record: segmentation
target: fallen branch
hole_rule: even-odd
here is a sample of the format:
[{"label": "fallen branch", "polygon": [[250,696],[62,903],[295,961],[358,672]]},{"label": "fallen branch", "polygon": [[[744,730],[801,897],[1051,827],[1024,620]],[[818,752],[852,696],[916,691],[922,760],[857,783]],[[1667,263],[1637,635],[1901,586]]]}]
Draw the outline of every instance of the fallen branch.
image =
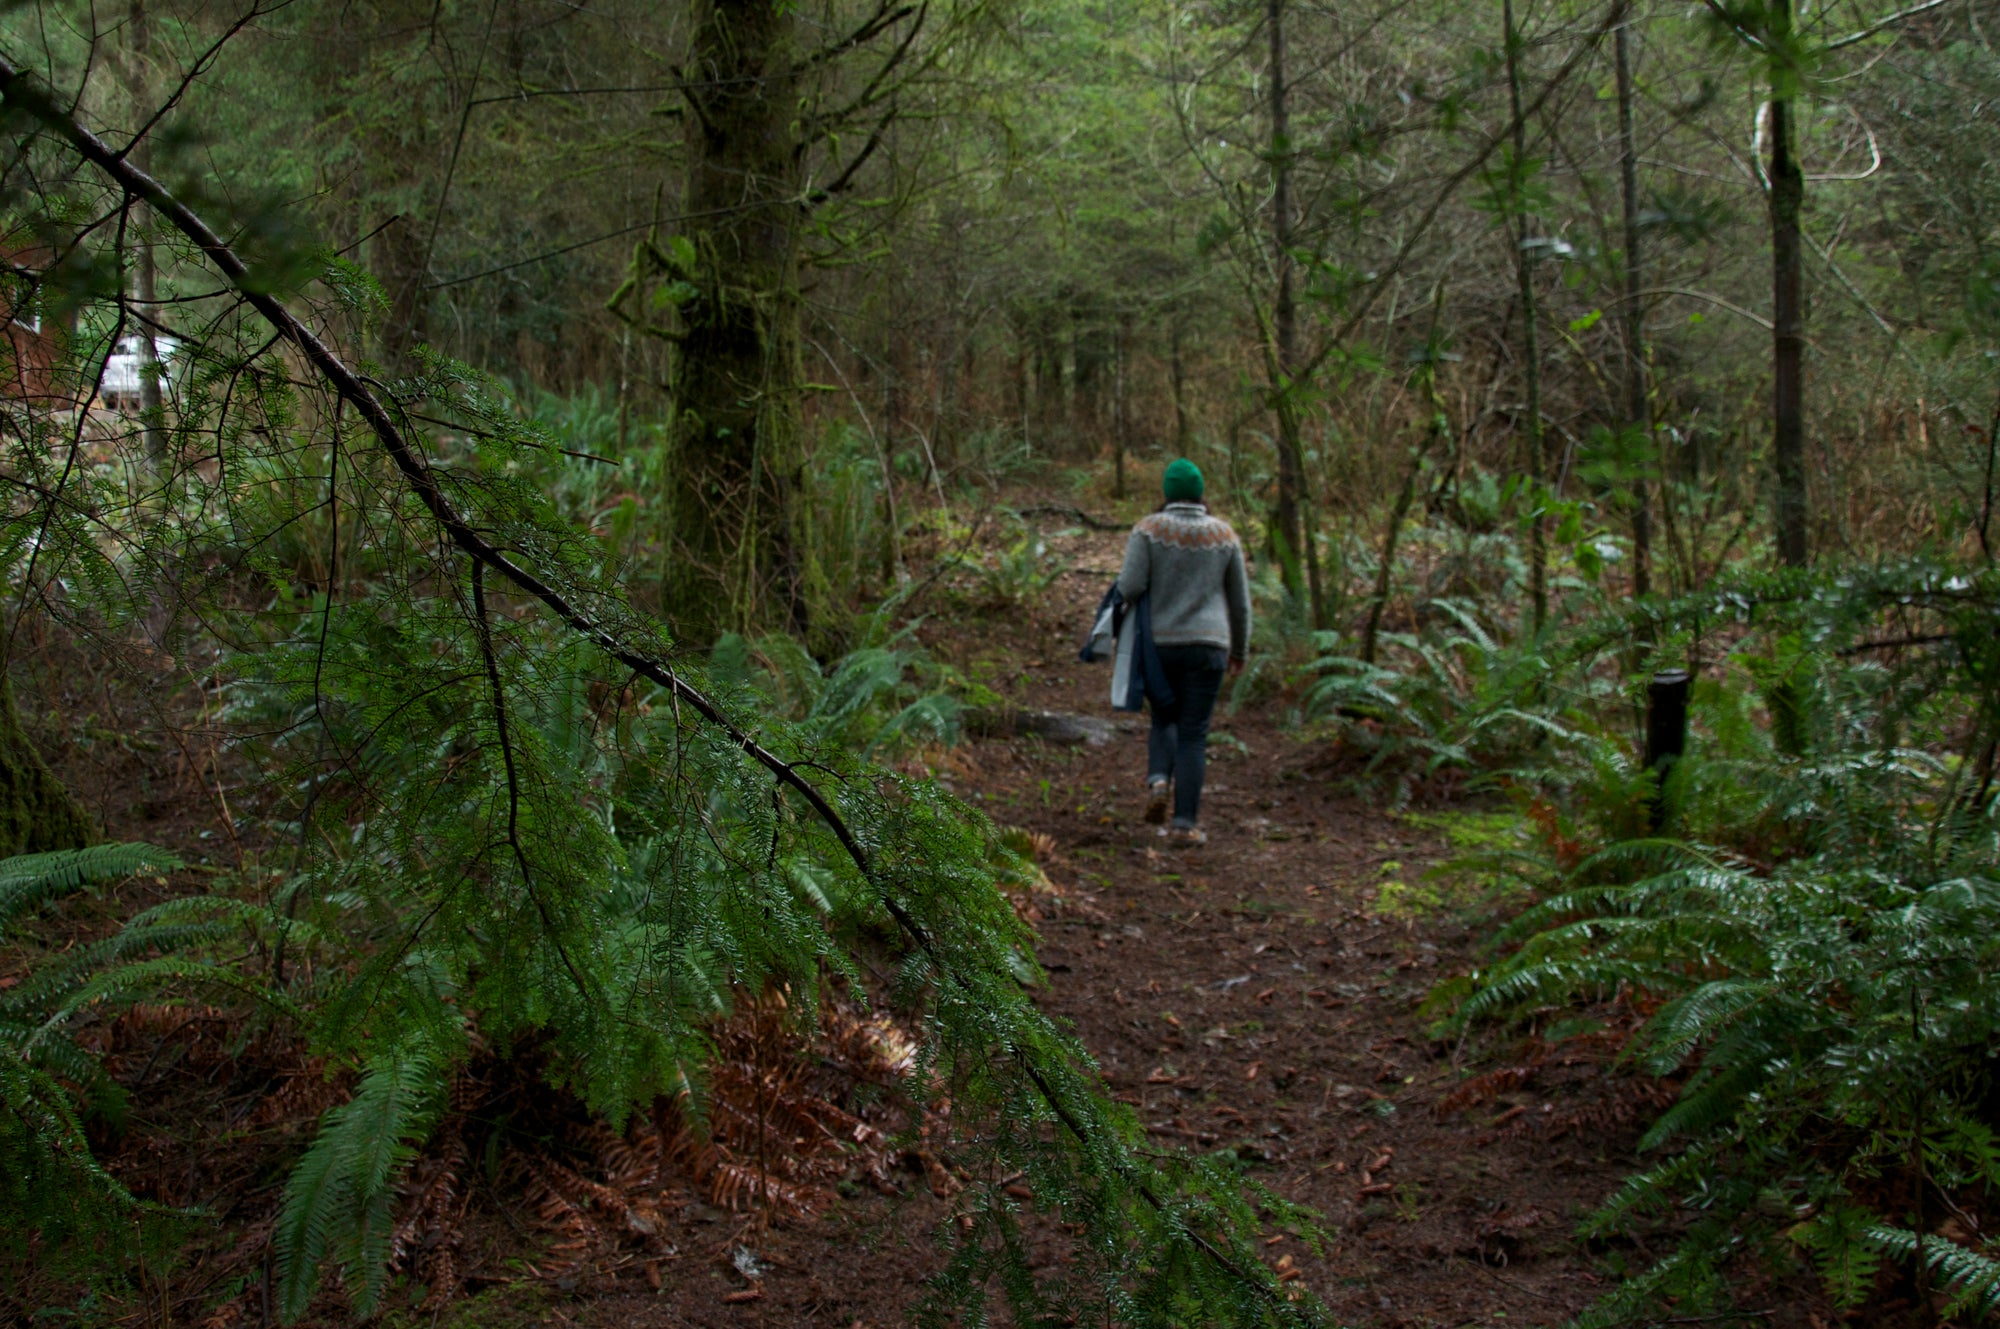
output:
[{"label": "fallen branch", "polygon": [[1020,507],[1014,510],[1023,517],[1042,515],[1071,517],[1089,529],[1108,532],[1121,532],[1129,529],[1128,524],[1099,518],[1078,507],[1059,504],[1042,503]]},{"label": "fallen branch", "polygon": [[1956,641],[1956,633],[1912,635],[1898,638],[1861,642],[1838,650],[1835,655],[1840,658],[1848,658],[1868,651],[1901,649],[1910,647],[1941,644]]}]

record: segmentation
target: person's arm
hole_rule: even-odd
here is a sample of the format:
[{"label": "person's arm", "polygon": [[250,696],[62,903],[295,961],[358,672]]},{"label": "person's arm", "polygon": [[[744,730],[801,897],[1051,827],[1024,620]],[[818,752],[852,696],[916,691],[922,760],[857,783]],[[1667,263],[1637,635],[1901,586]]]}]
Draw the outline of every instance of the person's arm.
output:
[{"label": "person's arm", "polygon": [[1116,583],[1117,588],[1126,603],[1130,604],[1150,588],[1150,543],[1144,535],[1135,530],[1129,536],[1122,568]]},{"label": "person's arm", "polygon": [[1242,550],[1239,544],[1233,549],[1225,572],[1224,587],[1231,640],[1230,653],[1230,666],[1232,670],[1241,668],[1246,659],[1251,635],[1251,606],[1247,581],[1247,571]]}]

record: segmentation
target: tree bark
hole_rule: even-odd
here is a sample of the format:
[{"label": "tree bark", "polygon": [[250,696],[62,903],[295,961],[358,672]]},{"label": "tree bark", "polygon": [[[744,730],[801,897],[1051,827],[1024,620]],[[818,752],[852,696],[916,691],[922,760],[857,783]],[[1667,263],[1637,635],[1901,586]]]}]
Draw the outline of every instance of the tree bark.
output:
[{"label": "tree bark", "polygon": [[1801,221],[1804,193],[1803,171],[1795,156],[1791,87],[1795,75],[1787,67],[1792,24],[1790,0],[1775,0],[1772,11],[1772,60],[1769,132],[1771,141],[1769,202],[1773,256],[1773,449],[1776,475],[1775,514],[1777,554],[1785,567],[1805,567],[1808,561],[1806,473],[1803,438],[1803,377],[1804,326]]},{"label": "tree bark", "polygon": [[[1637,158],[1633,110],[1633,85],[1629,49],[1630,18],[1615,29],[1614,45],[1621,158],[1621,187],[1623,208],[1625,388],[1627,425],[1641,441],[1647,463],[1652,458],[1653,434],[1647,392],[1643,332],[1641,231],[1639,226]],[[1633,555],[1632,592],[1636,599],[1650,594],[1652,557],[1650,483],[1644,468],[1633,479],[1631,522]]]},{"label": "tree bark", "polygon": [[1185,456],[1188,448],[1190,430],[1189,413],[1187,408],[1183,351],[1183,329],[1181,316],[1177,308],[1169,316],[1170,351],[1169,376],[1174,416],[1174,448],[1177,456]]},{"label": "tree bark", "polygon": [[[138,232],[133,294],[141,316],[137,332],[139,356],[139,395],[146,455],[155,466],[165,462],[167,442],[161,414],[160,361],[158,342],[153,324],[158,315],[156,250],[150,235],[151,212],[142,201],[132,205]],[[150,112],[147,75],[150,52],[150,24],[144,0],[133,0],[129,12],[128,35],[130,61],[128,90],[134,113],[134,128],[143,123]],[[144,139],[134,141],[130,149],[136,167],[150,172],[150,144]]]},{"label": "tree bark", "polygon": [[1267,0],[1267,23],[1270,52],[1269,83],[1269,154],[1273,183],[1273,238],[1276,288],[1272,316],[1272,345],[1266,360],[1279,438],[1277,489],[1272,517],[1273,542],[1288,595],[1308,601],[1314,626],[1323,626],[1323,604],[1305,577],[1306,546],[1301,513],[1305,483],[1298,407],[1293,377],[1298,366],[1291,195],[1293,164],[1289,133],[1286,74],[1285,0]]},{"label": "tree bark", "polygon": [[1511,0],[1503,0],[1503,37],[1512,116],[1513,158],[1509,181],[1517,280],[1523,316],[1524,396],[1524,470],[1529,482],[1529,499],[1536,509],[1530,523],[1530,579],[1532,628],[1538,635],[1546,622],[1548,610],[1547,577],[1546,520],[1541,511],[1547,496],[1544,492],[1546,472],[1542,435],[1537,311],[1529,246],[1528,215],[1523,194],[1527,166],[1525,121],[1522,110],[1521,83],[1518,60],[1520,41],[1516,30]]},{"label": "tree bark", "polygon": [[1066,414],[1065,358],[1059,332],[1057,307],[1052,303],[1045,302],[1036,306],[1030,315],[1030,334],[1033,348],[1034,422],[1036,433],[1044,437],[1055,430]]},{"label": "tree bark", "polygon": [[1115,370],[1115,349],[1113,336],[1107,330],[1105,314],[1094,299],[1085,298],[1074,301],[1069,311],[1072,381],[1068,444],[1072,455],[1080,459],[1097,456],[1103,427],[1102,392],[1107,370]]},{"label": "tree bark", "polygon": [[683,94],[688,105],[683,213],[695,219],[682,234],[694,253],[687,278],[695,292],[682,306],[670,373],[669,492],[664,499],[671,553],[663,576],[662,607],[681,642],[704,647],[723,629],[784,627],[805,632],[809,594],[795,533],[802,514],[802,368],[797,254],[802,160],[795,6],[786,0],[694,0]]},{"label": "tree bark", "polygon": [[1424,462],[1444,430],[1445,421],[1438,403],[1433,400],[1433,421],[1421,444],[1412,451],[1403,485],[1396,498],[1384,533],[1368,615],[1365,623],[1361,647],[1361,659],[1370,665],[1375,662],[1381,623],[1386,611],[1392,587],[1393,562],[1403,526],[1413,505],[1422,475]]},{"label": "tree bark", "polygon": [[1121,314],[1115,337],[1113,356],[1114,384],[1113,435],[1114,459],[1114,496],[1122,500],[1126,493],[1126,461],[1129,444],[1128,429],[1128,381],[1131,327],[1132,320],[1129,312]]},{"label": "tree bark", "polygon": [[336,174],[331,197],[352,210],[353,252],[380,284],[386,303],[379,316],[364,320],[370,353],[395,375],[414,372],[416,348],[431,341],[427,214],[449,201],[430,197],[439,155],[449,93],[443,80],[413,84],[398,77],[398,46],[408,32],[430,28],[434,39],[449,40],[438,28],[436,6],[417,0],[378,0],[375,4],[314,6],[305,38],[315,53],[311,97],[330,116],[350,107],[357,112],[352,170]]},{"label": "tree bark", "polygon": [[1446,291],[1441,281],[1434,291],[1430,325],[1426,335],[1425,356],[1416,381],[1430,410],[1430,420],[1424,436],[1411,453],[1404,483],[1394,503],[1382,544],[1371,601],[1362,639],[1361,658],[1367,664],[1375,663],[1380,628],[1390,599],[1394,558],[1404,522],[1416,499],[1426,459],[1451,428],[1436,376],[1441,351],[1440,334]]},{"label": "tree bark", "polygon": [[88,814],[49,769],[22,726],[9,678],[0,668],[0,856],[76,848],[92,843],[94,833]]}]

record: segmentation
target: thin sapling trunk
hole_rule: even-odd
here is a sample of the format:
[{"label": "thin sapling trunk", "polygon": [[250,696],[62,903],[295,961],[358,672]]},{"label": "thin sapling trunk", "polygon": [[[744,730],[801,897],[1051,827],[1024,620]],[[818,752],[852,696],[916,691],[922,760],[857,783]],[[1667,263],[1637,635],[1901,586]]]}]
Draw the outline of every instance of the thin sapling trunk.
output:
[{"label": "thin sapling trunk", "polygon": [[1769,202],[1773,260],[1773,448],[1776,477],[1775,504],[1776,544],[1780,562],[1787,567],[1805,567],[1808,561],[1806,472],[1803,438],[1803,363],[1804,339],[1802,214],[1805,178],[1795,150],[1794,94],[1798,74],[1790,65],[1792,28],[1791,0],[1774,0],[1771,13],[1771,96],[1768,127],[1770,141]]},{"label": "thin sapling trunk", "polygon": [[1523,319],[1524,390],[1524,468],[1528,500],[1532,506],[1529,563],[1532,631],[1540,634],[1548,616],[1546,519],[1542,511],[1548,497],[1545,492],[1546,462],[1543,452],[1537,310],[1533,277],[1528,212],[1524,196],[1528,169],[1519,62],[1520,41],[1511,0],[1502,0],[1506,68],[1512,116],[1513,158],[1508,180],[1508,204],[1512,216],[1516,274]]},{"label": "thin sapling trunk", "polygon": [[1631,531],[1633,555],[1632,594],[1641,599],[1651,592],[1652,520],[1649,469],[1654,450],[1646,382],[1642,294],[1642,239],[1639,222],[1637,159],[1633,112],[1634,91],[1629,48],[1630,18],[1615,29],[1614,46],[1621,159],[1621,186],[1625,256],[1624,273],[1624,384],[1627,427],[1640,443],[1641,466],[1632,479]]}]

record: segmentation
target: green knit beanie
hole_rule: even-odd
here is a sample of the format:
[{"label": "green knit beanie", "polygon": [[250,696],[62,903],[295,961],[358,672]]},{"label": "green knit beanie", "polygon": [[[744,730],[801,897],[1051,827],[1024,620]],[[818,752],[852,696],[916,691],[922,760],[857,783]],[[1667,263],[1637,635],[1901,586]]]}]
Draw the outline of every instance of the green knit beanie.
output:
[{"label": "green knit beanie", "polygon": [[1168,502],[1193,502],[1202,500],[1205,484],[1201,471],[1194,463],[1184,458],[1173,461],[1166,469],[1163,478],[1163,495]]}]

